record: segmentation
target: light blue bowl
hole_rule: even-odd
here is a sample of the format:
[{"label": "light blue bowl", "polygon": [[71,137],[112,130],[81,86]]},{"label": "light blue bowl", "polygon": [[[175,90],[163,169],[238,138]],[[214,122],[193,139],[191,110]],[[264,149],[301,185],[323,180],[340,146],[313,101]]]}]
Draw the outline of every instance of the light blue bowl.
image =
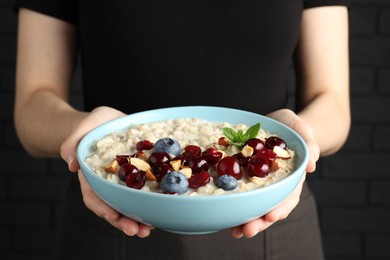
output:
[{"label": "light blue bowl", "polygon": [[[184,234],[201,234],[214,232],[240,225],[257,218],[269,212],[284,200],[294,189],[298,184],[303,175],[308,161],[308,150],[302,138],[288,127],[272,119],[253,113],[234,109],[215,107],[191,106],[193,107],[180,107],[160,109],[137,113],[114,120],[98,127],[84,137],[78,147],[77,154],[81,169],[89,184],[100,198],[113,208],[122,214],[132,219],[167,231]],[[260,122],[262,128],[279,135],[296,154],[296,170],[286,178],[272,185],[246,192],[216,196],[200,196],[196,197],[167,195],[136,190],[112,183],[97,175],[86,165],[85,158],[91,153],[90,149],[94,142],[113,132],[119,131],[136,124],[152,122],[185,117],[194,117],[219,122],[228,122],[234,124],[242,123],[250,125]]]}]

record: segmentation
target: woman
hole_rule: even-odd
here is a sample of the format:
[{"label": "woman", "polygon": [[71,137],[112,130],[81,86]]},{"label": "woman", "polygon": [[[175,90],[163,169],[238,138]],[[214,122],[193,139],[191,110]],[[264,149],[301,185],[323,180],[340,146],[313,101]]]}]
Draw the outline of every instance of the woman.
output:
[{"label": "woman", "polygon": [[[347,10],[342,0],[245,1],[230,3],[215,1],[148,1],[104,2],[20,0],[19,21],[15,121],[19,137],[26,150],[35,157],[62,157],[68,164],[70,171],[79,173],[72,177],[66,200],[64,221],[58,254],[63,259],[83,258],[114,259],[150,259],[155,257],[172,259],[323,259],[323,255],[314,200],[303,179],[294,192],[279,206],[265,216],[230,230],[231,237],[225,232],[201,236],[183,236],[167,233],[136,222],[121,215],[98,198],[80,173],[75,153],[78,142],[88,132],[102,123],[126,114],[153,108],[184,105],[211,105],[233,107],[268,115],[295,129],[305,139],[310,151],[310,158],[306,171],[313,172],[318,158],[336,152],[346,140],[350,125],[348,67],[348,25]],[[69,105],[69,89],[79,49],[82,63],[85,111],[78,111]],[[293,58],[297,77],[296,112],[285,108],[287,95],[286,84],[289,66]]]}]

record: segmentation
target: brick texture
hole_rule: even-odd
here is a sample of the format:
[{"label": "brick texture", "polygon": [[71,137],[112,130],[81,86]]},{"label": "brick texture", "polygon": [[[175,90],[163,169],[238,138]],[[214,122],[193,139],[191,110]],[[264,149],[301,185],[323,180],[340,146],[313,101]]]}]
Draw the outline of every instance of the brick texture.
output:
[{"label": "brick texture", "polygon": [[[352,127],[346,144],[337,154],[320,159],[316,173],[309,175],[307,179],[317,201],[326,260],[369,260],[390,259],[389,247],[390,241],[390,171],[386,164],[390,158],[390,0],[351,0],[352,6],[350,10],[350,77],[351,89]],[[23,149],[19,142],[14,128],[13,117],[15,74],[17,16],[12,10],[13,0],[0,0],[0,171],[0,259],[5,260],[25,259],[38,260],[53,259],[53,250],[56,233],[61,221],[63,197],[70,174],[65,163],[59,159],[33,159]],[[82,108],[82,77],[80,66],[77,66],[71,93],[71,103],[77,108]],[[291,94],[288,103],[289,107],[293,107],[295,86],[293,71],[291,67],[288,85]]]}]

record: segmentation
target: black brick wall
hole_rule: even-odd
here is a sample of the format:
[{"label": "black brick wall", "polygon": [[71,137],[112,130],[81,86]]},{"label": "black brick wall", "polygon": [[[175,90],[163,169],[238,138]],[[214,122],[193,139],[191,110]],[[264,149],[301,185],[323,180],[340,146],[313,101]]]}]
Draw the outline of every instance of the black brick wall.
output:
[{"label": "black brick wall", "polygon": [[[367,260],[390,259],[390,169],[386,164],[390,158],[390,0],[352,0],[353,5],[350,11],[351,95],[351,102],[353,122],[349,139],[340,152],[335,155],[321,159],[316,173],[309,176],[308,180],[317,199],[325,251],[328,260]],[[16,31],[17,25],[16,15],[12,11],[12,0],[0,0],[0,165],[0,259],[51,259],[53,251],[53,243],[61,214],[61,203],[68,177],[67,167],[62,161],[53,159],[39,160],[32,158],[24,152],[17,139],[13,125],[12,112],[14,93]],[[72,93],[72,103],[81,108],[81,76],[79,71],[76,75]]]}]

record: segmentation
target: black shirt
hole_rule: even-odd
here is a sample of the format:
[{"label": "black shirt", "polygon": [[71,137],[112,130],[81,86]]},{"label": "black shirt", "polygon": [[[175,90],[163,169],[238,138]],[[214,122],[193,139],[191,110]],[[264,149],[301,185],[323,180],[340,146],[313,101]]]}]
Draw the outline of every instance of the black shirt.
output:
[{"label": "black shirt", "polygon": [[264,114],[285,106],[287,95],[287,80],[288,72],[299,35],[302,9],[322,5],[342,4],[340,0],[306,0],[220,1],[216,0],[204,1],[180,1],[130,0],[126,1],[28,0],[20,0],[19,5],[74,23],[78,28],[83,73],[84,103],[88,111],[99,105],[111,106],[128,113],[154,108],[187,105],[212,105],[239,108]]}]

